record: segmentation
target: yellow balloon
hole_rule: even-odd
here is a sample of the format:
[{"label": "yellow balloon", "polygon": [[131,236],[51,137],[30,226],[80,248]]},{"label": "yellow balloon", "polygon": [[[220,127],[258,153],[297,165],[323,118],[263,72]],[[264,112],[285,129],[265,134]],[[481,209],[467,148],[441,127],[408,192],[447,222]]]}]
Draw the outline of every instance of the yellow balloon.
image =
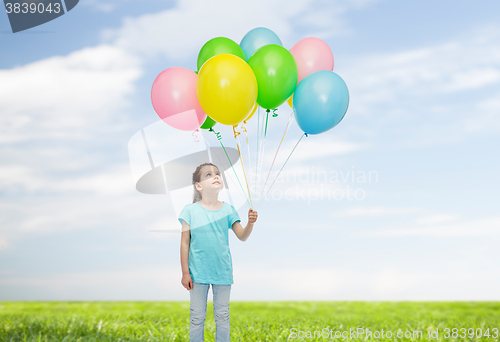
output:
[{"label": "yellow balloon", "polygon": [[253,107],[252,111],[244,121],[245,123],[253,116],[256,111],[258,107],[258,105],[259,104],[255,103],[254,108]]},{"label": "yellow balloon", "polygon": [[287,102],[292,109],[293,107],[293,93],[287,100]]},{"label": "yellow balloon", "polygon": [[250,66],[242,58],[229,54],[219,54],[211,58],[204,63],[199,72],[196,86],[198,99],[201,106],[207,115],[218,122],[227,125],[234,125],[239,123],[246,118],[254,106],[257,98],[258,91],[256,78]]}]

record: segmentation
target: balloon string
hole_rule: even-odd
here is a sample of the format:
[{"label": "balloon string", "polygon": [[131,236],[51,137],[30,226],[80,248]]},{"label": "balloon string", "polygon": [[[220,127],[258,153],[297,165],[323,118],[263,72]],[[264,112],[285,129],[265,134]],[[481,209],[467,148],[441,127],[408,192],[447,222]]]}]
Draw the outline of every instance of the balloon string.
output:
[{"label": "balloon string", "polygon": [[304,133],[300,138],[292,150],[290,154],[283,165],[279,172],[263,198],[261,198],[257,206],[258,209],[258,207],[262,201],[263,200],[266,198],[269,192],[276,181],[279,175],[288,161],[291,156],[298,145],[304,136],[306,136],[307,138],[308,134],[306,133]]},{"label": "balloon string", "polygon": [[251,205],[250,207],[253,209],[253,203],[250,190],[249,188],[244,165],[244,160],[242,157],[239,145],[240,145],[239,138],[237,138],[240,133],[236,131],[236,126],[238,125],[234,125],[233,128],[234,135],[236,142],[240,160],[242,165],[243,173],[249,196]]},{"label": "balloon string", "polygon": [[262,107],[261,106],[257,106],[257,148],[255,156],[255,160],[254,189],[254,193],[257,193],[257,186],[259,185],[260,177],[259,171],[260,167],[260,154],[262,143],[262,137],[264,133],[264,122],[262,119],[262,110],[261,112]]},{"label": "balloon string", "polygon": [[274,110],[273,108],[273,114],[272,115],[273,117],[277,117],[278,115],[278,113],[276,113],[277,109],[276,107]]},{"label": "balloon string", "polygon": [[214,133],[219,141],[222,139],[221,134],[220,132],[216,132],[212,127],[209,129],[209,131]]},{"label": "balloon string", "polygon": [[260,162],[259,164],[258,175],[260,176],[262,168],[262,162],[264,154],[266,138],[267,136],[267,130],[268,118],[270,110],[268,108],[266,111],[266,119],[264,132],[263,136],[263,140],[260,147],[261,147],[261,149],[259,153],[260,154],[259,161]]},{"label": "balloon string", "polygon": [[261,198],[268,180],[273,167],[280,148],[289,129],[291,123],[293,119],[293,111],[290,116],[289,120],[285,129],[285,131],[281,140],[278,147],[271,165],[263,187],[260,195],[259,198]]},{"label": "balloon string", "polygon": [[260,106],[258,106],[257,111],[257,142],[255,160],[256,158],[255,163],[256,167],[254,177],[254,193],[258,192],[257,191],[257,173],[259,162],[260,141],[260,115]]},{"label": "balloon string", "polygon": [[[216,132],[212,129],[214,128],[210,128],[209,132],[210,131],[214,132],[215,135],[216,133],[217,138],[219,141],[219,142],[223,148],[227,158],[231,165],[233,171],[243,192],[244,194],[244,191],[240,181],[237,175],[233,165],[224,146],[221,141],[221,137],[220,132]],[[245,194],[245,198],[250,207],[251,206],[249,201],[246,195]]]},{"label": "balloon string", "polygon": [[[236,174],[236,170],[235,172],[234,167],[231,161],[223,144],[220,142],[229,161],[230,161],[233,171],[235,174],[238,180],[238,182],[244,194],[244,191],[240,181],[237,175]],[[245,198],[250,207],[254,208],[253,207],[250,203],[247,196],[245,194]]]},{"label": "balloon string", "polygon": [[243,132],[245,132],[246,143],[247,147],[247,157],[248,163],[250,174],[250,181],[252,181],[252,171],[253,173],[251,158],[249,142],[246,126],[246,121],[243,121],[243,123],[241,126]]},{"label": "balloon string", "polygon": [[238,135],[242,134],[241,133],[236,131],[236,129],[237,125],[233,125],[233,131],[235,139]]},{"label": "balloon string", "polygon": [[[212,152],[214,152],[215,155],[219,161],[221,165],[225,168],[226,168],[225,165],[219,157],[215,149],[213,149],[211,145],[206,138],[202,135],[203,138],[210,148]],[[229,178],[236,186],[236,182],[235,181],[230,174],[229,172],[228,174]],[[238,190],[242,193],[245,198],[246,196],[246,195],[242,188]],[[236,177],[238,178],[237,175]]]},{"label": "balloon string", "polygon": [[271,109],[267,109],[266,111],[267,113],[266,117],[265,130],[265,136],[267,136],[267,130],[268,118],[270,110]]},{"label": "balloon string", "polygon": [[[201,135],[210,148],[214,153],[217,158],[223,167],[226,168],[226,167],[220,158],[215,149],[212,148],[212,144],[211,146],[210,144],[203,134]],[[219,134],[218,137],[220,136],[220,132],[216,132],[211,128],[208,130],[218,134]],[[236,184],[236,183],[233,178],[232,179],[230,174],[228,174],[229,178]],[[241,189],[239,190],[243,193],[243,196],[246,196],[244,191]],[[237,178],[239,183],[238,175],[236,175],[236,180]],[[228,157],[229,162],[231,163],[231,162]],[[222,141],[220,144],[222,145]]]},{"label": "balloon string", "polygon": [[194,141],[197,142],[199,142],[198,138],[196,134],[196,132],[199,132],[199,129],[194,130],[192,133],[193,138],[194,136]]}]

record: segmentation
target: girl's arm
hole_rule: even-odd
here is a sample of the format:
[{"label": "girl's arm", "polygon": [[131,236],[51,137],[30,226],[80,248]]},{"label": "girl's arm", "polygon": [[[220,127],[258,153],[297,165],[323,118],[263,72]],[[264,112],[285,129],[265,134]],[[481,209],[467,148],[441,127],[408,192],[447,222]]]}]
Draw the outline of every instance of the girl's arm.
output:
[{"label": "girl's arm", "polygon": [[256,222],[257,218],[257,212],[250,209],[248,215],[249,219],[246,227],[244,229],[241,225],[240,222],[237,221],[233,223],[232,228],[236,236],[242,241],[246,241],[250,235],[253,229],[254,223]]},{"label": "girl's arm", "polygon": [[189,257],[190,235],[190,227],[188,223],[183,219],[182,228],[181,243],[180,250],[180,254],[182,274],[182,278],[181,283],[187,290],[191,290],[193,287],[191,276],[190,276],[188,263]]}]

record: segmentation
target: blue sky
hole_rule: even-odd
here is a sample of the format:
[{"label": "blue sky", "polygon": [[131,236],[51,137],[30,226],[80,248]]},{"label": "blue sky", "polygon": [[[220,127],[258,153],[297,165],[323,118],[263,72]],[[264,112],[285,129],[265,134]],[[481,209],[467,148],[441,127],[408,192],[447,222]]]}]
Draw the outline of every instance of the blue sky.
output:
[{"label": "blue sky", "polygon": [[[307,172],[377,172],[377,182],[277,182],[277,190],[319,191],[321,186],[347,194],[347,187],[364,192],[363,200],[299,198],[266,200],[259,209],[259,219],[250,238],[244,243],[230,236],[234,268],[232,300],[499,300],[500,220],[498,205],[500,164],[498,160],[500,97],[500,31],[498,2],[423,1],[415,3],[393,1],[348,0],[342,1],[256,1],[252,2],[218,1],[141,2],[123,1],[83,1],[73,10],[55,21],[12,35],[5,13],[0,14],[0,300],[189,300],[189,293],[180,285],[179,234],[150,232],[169,227],[176,216],[168,196],[142,194],[135,191],[128,150],[130,139],[140,130],[158,122],[150,101],[151,84],[161,71],[174,65],[194,69],[198,51],[206,40],[224,35],[238,42],[251,28],[263,26],[275,31],[288,49],[300,39],[313,35],[325,40],[334,52],[335,70],[346,81],[350,92],[350,107],[343,121],[331,131],[303,140],[285,168],[289,175]],[[271,158],[290,111],[285,103],[266,143],[266,161]],[[301,131],[294,125],[282,151],[290,151]],[[248,207],[238,210],[244,222]]]}]

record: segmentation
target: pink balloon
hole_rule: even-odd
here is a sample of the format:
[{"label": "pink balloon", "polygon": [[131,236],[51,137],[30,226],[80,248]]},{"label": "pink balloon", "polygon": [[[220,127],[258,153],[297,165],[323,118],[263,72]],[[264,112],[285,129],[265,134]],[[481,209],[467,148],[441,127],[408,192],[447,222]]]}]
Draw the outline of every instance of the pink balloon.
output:
[{"label": "pink balloon", "polygon": [[312,37],[307,37],[295,43],[289,51],[294,56],[298,69],[298,83],[306,76],[316,71],[325,70],[333,71],[334,63],[333,53],[327,43],[318,38]]},{"label": "pink balloon", "polygon": [[195,130],[203,124],[207,116],[201,107],[198,100],[196,90],[196,84],[198,75],[193,71],[182,67],[172,67],[163,71],[158,75],[153,83],[151,93],[151,100],[155,111],[162,120],[169,125],[177,129],[187,131]]}]

